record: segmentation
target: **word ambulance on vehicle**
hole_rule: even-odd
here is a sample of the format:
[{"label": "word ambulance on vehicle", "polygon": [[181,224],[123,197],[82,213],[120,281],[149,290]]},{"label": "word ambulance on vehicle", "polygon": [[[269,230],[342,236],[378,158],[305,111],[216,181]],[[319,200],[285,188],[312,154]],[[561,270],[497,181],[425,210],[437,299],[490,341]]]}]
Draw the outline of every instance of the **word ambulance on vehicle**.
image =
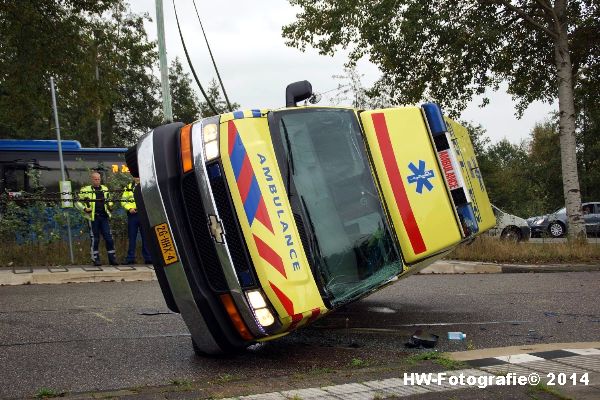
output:
[{"label": "word ambulance on vehicle", "polygon": [[295,104],[313,94],[310,84],[304,80],[287,86],[285,108],[277,110],[258,109],[221,114],[186,125],[175,123],[153,129],[125,154],[130,171],[142,181],[134,194],[155,263],[156,274],[168,307],[181,315],[190,330],[195,351],[199,354],[217,354],[242,349],[253,343],[274,339],[316,320],[332,310],[367,295],[436,261],[456,246],[495,226],[495,219],[466,129],[444,117],[436,104],[365,111],[335,107],[299,107]]}]

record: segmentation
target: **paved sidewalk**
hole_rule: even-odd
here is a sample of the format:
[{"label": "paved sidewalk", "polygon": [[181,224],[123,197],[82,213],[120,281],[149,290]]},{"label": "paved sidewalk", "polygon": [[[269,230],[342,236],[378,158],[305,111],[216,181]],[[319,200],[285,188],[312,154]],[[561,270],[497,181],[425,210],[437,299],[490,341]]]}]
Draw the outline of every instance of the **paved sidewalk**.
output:
[{"label": "paved sidewalk", "polygon": [[467,361],[468,368],[453,370],[430,374],[405,374],[401,377],[388,379],[338,385],[332,386],[275,392],[236,397],[226,399],[253,400],[319,399],[334,400],[366,400],[404,397],[429,393],[454,391],[464,389],[478,389],[483,390],[487,387],[499,386],[528,388],[535,387],[554,390],[568,396],[576,395],[578,399],[600,399],[600,348],[567,348],[539,352],[515,354],[471,360]]},{"label": "paved sidewalk", "polygon": [[[146,281],[157,280],[152,266],[144,265],[122,265],[117,267],[105,266],[100,267],[86,266],[15,268],[0,268],[0,286],[7,285],[40,284],[83,283],[88,283],[118,281]],[[451,260],[440,260],[422,270],[418,274],[451,274],[506,273],[551,272],[571,272],[600,271],[600,265],[563,264],[559,265],[531,265],[499,264],[479,262],[470,262]]]}]

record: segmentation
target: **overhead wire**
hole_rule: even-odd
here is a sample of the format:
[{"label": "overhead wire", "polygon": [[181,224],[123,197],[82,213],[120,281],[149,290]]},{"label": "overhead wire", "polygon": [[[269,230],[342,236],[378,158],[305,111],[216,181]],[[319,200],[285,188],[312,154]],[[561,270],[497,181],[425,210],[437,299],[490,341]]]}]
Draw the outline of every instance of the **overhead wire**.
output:
[{"label": "overhead wire", "polygon": [[172,0],[174,10],[178,29],[180,37],[183,47],[185,55],[194,78],[199,88],[209,107],[214,114],[219,114],[219,113],[208,97],[198,78],[188,53],[182,33],[175,4],[175,0]]},{"label": "overhead wire", "polygon": [[196,13],[199,22],[205,41],[207,47],[218,79],[226,101],[229,111],[232,112],[233,110],[223,83],[218,69],[209,44],[203,25],[196,6],[195,0],[192,0]]}]

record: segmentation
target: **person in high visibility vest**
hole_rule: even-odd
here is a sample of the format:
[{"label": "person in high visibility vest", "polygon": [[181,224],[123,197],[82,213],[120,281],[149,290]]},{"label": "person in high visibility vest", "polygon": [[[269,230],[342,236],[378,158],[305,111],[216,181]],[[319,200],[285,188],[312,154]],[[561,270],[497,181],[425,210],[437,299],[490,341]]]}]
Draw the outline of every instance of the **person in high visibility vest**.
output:
[{"label": "person in high visibility vest", "polygon": [[134,182],[130,182],[124,189],[122,197],[122,204],[127,212],[128,220],[128,241],[129,239],[128,251],[126,261],[127,264],[136,264],[136,245],[138,230],[140,233],[142,244],[142,254],[145,264],[152,264],[152,261],[150,253],[147,249],[143,233],[141,230],[140,220],[134,197],[134,189],[139,184],[140,178],[134,178]]},{"label": "person in high visibility vest", "polygon": [[78,196],[78,200],[75,204],[77,208],[83,212],[84,216],[88,221],[91,244],[91,255],[93,263],[96,267],[102,265],[99,255],[99,247],[100,235],[102,235],[105,241],[110,265],[119,265],[116,259],[115,248],[109,221],[111,216],[111,210],[114,204],[110,199],[110,195],[106,186],[101,184],[101,174],[95,171],[90,174],[92,184],[81,188]]}]

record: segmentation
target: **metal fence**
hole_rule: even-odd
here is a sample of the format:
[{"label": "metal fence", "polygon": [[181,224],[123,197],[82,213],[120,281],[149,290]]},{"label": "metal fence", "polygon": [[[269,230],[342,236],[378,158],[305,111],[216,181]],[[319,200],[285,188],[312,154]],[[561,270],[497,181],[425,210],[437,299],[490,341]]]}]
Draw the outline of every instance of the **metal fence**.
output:
[{"label": "metal fence", "polygon": [[[61,208],[61,193],[21,193],[16,194],[0,194],[0,267],[10,267],[15,268],[35,266],[63,266],[71,264],[67,237],[69,224],[73,241],[74,265],[89,265],[91,261],[89,232],[88,223],[81,212],[74,208]],[[114,203],[110,223],[116,249],[118,260],[123,261],[126,255],[128,241],[127,230],[127,216],[121,198],[122,190],[111,190],[110,194]],[[100,243],[100,254],[103,261],[107,261],[104,240]],[[74,201],[78,201],[78,193],[70,193]],[[67,225],[67,215],[69,220]]]}]

